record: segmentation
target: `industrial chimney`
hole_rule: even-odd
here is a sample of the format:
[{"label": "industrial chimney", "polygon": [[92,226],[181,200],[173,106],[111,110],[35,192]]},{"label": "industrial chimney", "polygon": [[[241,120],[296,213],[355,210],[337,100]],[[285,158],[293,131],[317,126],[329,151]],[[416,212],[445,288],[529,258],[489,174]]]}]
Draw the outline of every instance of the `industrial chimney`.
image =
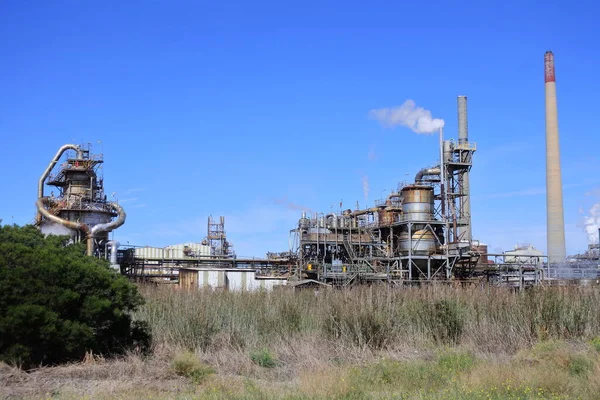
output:
[{"label": "industrial chimney", "polygon": [[[470,199],[470,190],[469,173],[468,171],[458,177],[463,181],[460,184],[465,195],[463,202],[464,202],[462,208],[463,216],[466,220],[466,225],[459,229],[459,237],[466,241],[470,242],[472,239],[471,218]],[[458,144],[468,145],[468,130],[467,107],[467,96],[458,96],[457,100],[458,118]]]},{"label": "industrial chimney", "polygon": [[554,61],[554,57],[551,51],[545,52],[545,84],[546,118],[546,185],[547,207],[547,241],[548,263],[562,262],[566,257],[563,202],[558,126],[555,76]]}]

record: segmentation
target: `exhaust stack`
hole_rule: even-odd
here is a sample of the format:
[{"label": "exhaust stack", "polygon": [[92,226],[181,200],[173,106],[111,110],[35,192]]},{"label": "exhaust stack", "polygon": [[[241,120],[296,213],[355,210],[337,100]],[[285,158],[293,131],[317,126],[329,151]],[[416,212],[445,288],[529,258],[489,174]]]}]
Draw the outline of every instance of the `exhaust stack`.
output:
[{"label": "exhaust stack", "polygon": [[[461,176],[462,181],[460,184],[462,187],[464,195],[466,194],[462,208],[463,217],[466,221],[466,225],[465,225],[459,229],[459,237],[466,241],[470,242],[472,239],[471,216],[470,205],[470,190],[469,173],[468,171]],[[468,130],[467,107],[467,96],[458,96],[457,100],[458,118],[458,144],[468,145]]]},{"label": "exhaust stack", "polygon": [[547,207],[547,243],[548,263],[554,263],[563,261],[566,257],[563,202],[558,126],[556,92],[554,57],[552,51],[547,51],[544,58],[545,64],[545,96],[546,118],[546,185]]}]

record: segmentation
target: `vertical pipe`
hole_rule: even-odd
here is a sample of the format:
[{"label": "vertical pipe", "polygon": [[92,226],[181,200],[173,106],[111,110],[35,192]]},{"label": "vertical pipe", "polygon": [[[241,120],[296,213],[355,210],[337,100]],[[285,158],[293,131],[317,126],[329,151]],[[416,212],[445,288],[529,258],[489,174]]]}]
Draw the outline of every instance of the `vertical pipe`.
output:
[{"label": "vertical pipe", "polygon": [[558,125],[555,76],[554,63],[554,57],[552,51],[547,51],[544,58],[545,64],[545,95],[546,117],[546,164],[547,206],[547,241],[548,263],[554,263],[563,261],[566,257],[563,202]]},{"label": "vertical pipe", "polygon": [[[439,134],[440,150],[440,186],[441,208],[441,214],[442,221],[446,221],[446,191],[445,187],[446,171],[446,163],[444,159],[443,131],[443,128],[440,128]],[[445,240],[444,244],[448,244],[448,229],[445,230],[444,237]]]},{"label": "vertical pipe", "polygon": [[[471,216],[470,205],[470,192],[469,171],[467,171],[462,175],[462,180],[461,185],[464,197],[462,201],[462,216],[465,220],[466,225],[459,230],[459,236],[462,236],[462,240],[470,242],[472,239]],[[458,144],[468,144],[468,128],[467,105],[467,96],[458,96],[457,100],[458,116]]]},{"label": "vertical pipe", "polygon": [[468,143],[468,133],[467,110],[467,96],[458,96],[457,100],[458,116],[458,144]]}]

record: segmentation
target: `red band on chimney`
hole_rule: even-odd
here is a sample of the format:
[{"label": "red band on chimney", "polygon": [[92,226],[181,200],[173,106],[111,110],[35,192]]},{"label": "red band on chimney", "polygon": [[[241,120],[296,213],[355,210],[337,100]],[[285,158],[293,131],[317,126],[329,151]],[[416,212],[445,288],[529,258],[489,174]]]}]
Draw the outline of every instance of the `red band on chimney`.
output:
[{"label": "red band on chimney", "polygon": [[545,82],[555,82],[555,78],[554,59],[553,53],[551,51],[547,51],[545,54]]}]

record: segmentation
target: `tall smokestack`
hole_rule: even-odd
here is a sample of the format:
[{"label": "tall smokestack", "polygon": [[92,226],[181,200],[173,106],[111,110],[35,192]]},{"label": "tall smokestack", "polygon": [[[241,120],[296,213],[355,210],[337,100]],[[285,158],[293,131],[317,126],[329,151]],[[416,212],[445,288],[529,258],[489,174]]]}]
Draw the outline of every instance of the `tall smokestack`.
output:
[{"label": "tall smokestack", "polygon": [[562,262],[566,257],[562,187],[557,111],[556,90],[554,62],[554,57],[551,51],[545,52],[545,94],[546,116],[546,180],[547,202],[547,248],[549,262]]},{"label": "tall smokestack", "polygon": [[[469,171],[467,171],[462,177],[462,185],[463,191],[466,195],[464,200],[463,209],[464,218],[467,220],[467,224],[459,230],[459,235],[463,236],[463,240],[470,241],[472,240],[471,218],[470,205]],[[457,100],[458,116],[458,144],[468,144],[468,130],[467,107],[467,96],[458,96]]]}]

